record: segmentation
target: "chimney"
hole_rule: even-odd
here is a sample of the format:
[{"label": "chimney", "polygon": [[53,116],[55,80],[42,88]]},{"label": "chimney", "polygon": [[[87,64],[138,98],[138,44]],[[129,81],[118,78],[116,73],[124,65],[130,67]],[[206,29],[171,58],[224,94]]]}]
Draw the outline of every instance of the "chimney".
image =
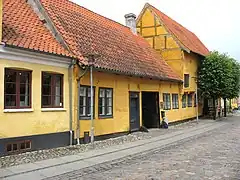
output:
[{"label": "chimney", "polygon": [[127,14],[124,16],[126,21],[126,26],[129,27],[134,34],[137,34],[136,23],[136,15],[132,13],[128,13],[130,14]]}]

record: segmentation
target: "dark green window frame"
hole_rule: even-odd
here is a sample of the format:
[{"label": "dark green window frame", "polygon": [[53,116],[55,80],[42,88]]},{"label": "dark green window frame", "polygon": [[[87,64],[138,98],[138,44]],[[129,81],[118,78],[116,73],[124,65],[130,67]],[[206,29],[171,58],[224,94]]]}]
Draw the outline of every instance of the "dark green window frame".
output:
[{"label": "dark green window frame", "polygon": [[171,110],[171,97],[170,93],[163,93],[163,109],[166,110]]},{"label": "dark green window frame", "polygon": [[179,109],[179,101],[178,94],[172,94],[172,108],[175,109]]},{"label": "dark green window frame", "polygon": [[187,102],[187,94],[183,94],[182,99],[182,108],[186,108],[187,104],[186,100]]},{"label": "dark green window frame", "polygon": [[[90,120],[91,118],[91,87],[89,86],[80,85],[79,96],[79,119],[82,120]],[[93,118],[95,115],[95,87],[93,87]]]},{"label": "dark green window frame", "polygon": [[113,89],[111,88],[105,88],[101,87],[99,88],[98,101],[98,114],[99,118],[112,118],[113,116]]}]

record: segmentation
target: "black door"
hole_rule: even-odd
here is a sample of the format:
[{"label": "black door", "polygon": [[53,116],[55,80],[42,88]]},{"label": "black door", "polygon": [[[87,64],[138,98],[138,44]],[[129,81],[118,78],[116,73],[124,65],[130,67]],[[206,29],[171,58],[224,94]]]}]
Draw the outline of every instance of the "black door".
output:
[{"label": "black door", "polygon": [[140,117],[139,113],[140,115],[139,108],[139,93],[135,92],[130,92],[129,96],[130,102],[129,102],[130,118],[130,129],[131,133],[133,131],[138,131],[140,127]]}]

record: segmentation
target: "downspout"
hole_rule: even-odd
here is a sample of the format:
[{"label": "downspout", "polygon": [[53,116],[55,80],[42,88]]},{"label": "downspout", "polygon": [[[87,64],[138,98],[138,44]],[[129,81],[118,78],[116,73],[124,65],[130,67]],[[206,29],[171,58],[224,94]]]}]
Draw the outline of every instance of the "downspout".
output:
[{"label": "downspout", "polygon": [[71,143],[69,143],[71,147],[73,144],[73,127],[72,129],[73,116],[72,109],[73,111],[72,102],[72,91],[73,87],[72,89],[73,71],[73,67],[76,63],[76,60],[72,60],[72,61],[68,68],[69,72],[69,109],[70,113],[69,114],[69,127],[70,137],[69,142]]},{"label": "downspout", "polygon": [[79,109],[80,105],[80,86],[81,88],[80,82],[81,78],[85,75],[89,68],[87,67],[84,72],[80,75],[78,75],[77,80],[78,90],[77,97],[78,95],[77,102],[78,100],[77,115],[77,133],[76,131],[77,135],[77,145],[80,145],[80,118],[79,120],[80,116],[80,107]]}]

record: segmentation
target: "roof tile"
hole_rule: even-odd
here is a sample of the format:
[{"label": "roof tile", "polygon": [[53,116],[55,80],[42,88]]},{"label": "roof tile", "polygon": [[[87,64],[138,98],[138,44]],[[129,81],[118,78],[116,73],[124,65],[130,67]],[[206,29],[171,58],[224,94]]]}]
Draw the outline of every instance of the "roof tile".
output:
[{"label": "roof tile", "polygon": [[50,32],[44,25],[32,9],[30,5],[24,0],[4,0],[3,3],[3,41],[6,45],[13,46],[48,53],[52,53],[58,55],[72,57],[72,55],[61,46],[55,39]]},{"label": "roof tile", "polygon": [[133,34],[129,28],[93,12],[74,3],[67,0],[40,0],[40,1],[57,29],[60,33],[72,52],[80,59],[83,64],[88,63],[81,56],[94,53],[100,54],[100,58],[96,58],[95,67],[108,70],[120,72],[125,74],[141,76],[166,80],[181,80],[156,51],[152,49],[148,43],[141,37]]}]

